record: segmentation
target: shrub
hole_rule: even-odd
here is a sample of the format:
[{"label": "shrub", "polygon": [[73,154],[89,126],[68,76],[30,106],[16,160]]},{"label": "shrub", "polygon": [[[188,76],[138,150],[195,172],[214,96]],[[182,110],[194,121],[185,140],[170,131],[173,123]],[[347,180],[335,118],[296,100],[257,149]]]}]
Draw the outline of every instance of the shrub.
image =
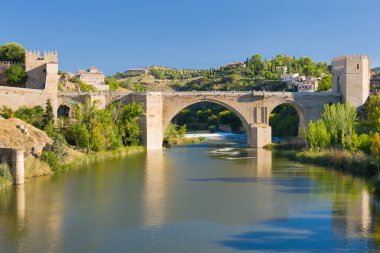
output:
[{"label": "shrub", "polygon": [[27,75],[23,67],[19,65],[11,65],[9,69],[6,70],[7,81],[12,84],[19,84],[27,79]]},{"label": "shrub", "polygon": [[209,132],[213,133],[217,131],[215,130],[217,130],[215,125],[211,125],[213,126],[209,126],[208,131],[209,129]]},{"label": "shrub", "polygon": [[304,139],[309,148],[314,149],[319,149],[328,147],[330,145],[331,137],[331,136],[327,130],[325,123],[321,120],[319,120],[315,122],[310,121],[308,127],[308,129],[304,129],[302,130],[303,136]]},{"label": "shrub", "polygon": [[50,151],[44,151],[41,156],[41,160],[47,163],[50,167],[53,172],[60,171],[61,169],[61,164],[60,164],[58,156],[54,153]]},{"label": "shrub", "polygon": [[10,107],[4,106],[3,106],[0,112],[0,116],[6,119],[9,119],[11,116],[13,112],[13,111]]},{"label": "shrub", "polygon": [[25,57],[25,50],[20,44],[14,43],[10,43],[0,46],[0,61],[8,61],[15,62],[24,63]]}]

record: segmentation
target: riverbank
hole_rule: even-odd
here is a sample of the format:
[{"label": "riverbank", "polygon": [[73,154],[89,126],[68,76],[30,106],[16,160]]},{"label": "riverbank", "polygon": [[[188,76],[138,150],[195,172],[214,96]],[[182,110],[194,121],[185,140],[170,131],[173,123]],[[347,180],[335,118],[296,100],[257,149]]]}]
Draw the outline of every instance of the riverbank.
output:
[{"label": "riverbank", "polygon": [[[77,151],[71,152],[71,156],[68,160],[63,163],[58,164],[60,169],[58,170],[40,159],[32,157],[26,157],[24,163],[25,161],[25,180],[28,181],[33,178],[42,176],[51,175],[57,173],[68,171],[84,165],[108,159],[118,158],[123,157],[134,154],[145,152],[147,150],[141,146],[132,146],[130,147],[124,147],[114,150],[98,152],[93,152],[89,155],[85,153]],[[12,177],[10,173],[9,166],[6,164],[0,164],[0,189],[7,187],[12,185]]]},{"label": "riverbank", "polygon": [[376,165],[372,164],[371,159],[367,155],[362,152],[351,153],[347,151],[335,150],[315,151],[299,150],[274,150],[278,155],[284,156],[292,160],[298,161],[300,162],[319,165],[327,167],[332,167],[336,169],[340,169],[348,171],[356,175],[362,175],[371,177],[375,175],[377,171]]}]

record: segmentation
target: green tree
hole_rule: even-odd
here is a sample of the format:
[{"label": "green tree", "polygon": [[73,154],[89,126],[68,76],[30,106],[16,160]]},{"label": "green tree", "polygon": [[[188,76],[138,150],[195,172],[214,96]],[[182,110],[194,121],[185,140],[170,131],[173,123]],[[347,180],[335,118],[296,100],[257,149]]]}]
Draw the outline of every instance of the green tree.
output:
[{"label": "green tree", "polygon": [[43,126],[42,121],[43,123],[44,108],[38,105],[39,106],[31,107],[21,106],[15,113],[15,117],[20,119],[40,129],[43,129]]},{"label": "green tree", "polygon": [[117,121],[117,125],[124,144],[126,146],[131,146],[138,145],[139,141],[140,127],[139,129],[138,121],[139,117],[143,114],[142,104],[137,104],[133,102],[131,104],[125,105],[122,109],[119,117]]},{"label": "green tree", "polygon": [[378,174],[380,174],[380,137],[379,133],[375,133],[373,137],[373,138],[371,146],[371,154],[374,160],[377,165]]},{"label": "green tree", "polygon": [[323,120],[318,120],[315,122],[310,121],[307,129],[302,129],[302,134],[305,141],[307,145],[310,149],[316,149],[325,148],[329,146],[330,145],[331,137]]},{"label": "green tree", "polygon": [[321,80],[319,83],[318,87],[318,91],[329,91],[331,89],[332,85],[332,75],[330,74],[326,74]]},{"label": "green tree", "polygon": [[380,94],[379,94],[376,96],[370,97],[369,101],[368,102],[364,107],[367,118],[366,123],[370,129],[379,132],[380,130]]},{"label": "green tree", "polygon": [[350,138],[351,135],[355,133],[355,129],[357,117],[357,112],[356,108],[352,106],[348,103],[344,104],[338,103],[339,104],[325,105],[324,110],[321,116],[321,118],[324,122],[330,134],[332,139],[332,143],[337,144],[341,143]]},{"label": "green tree", "polygon": [[106,80],[106,84],[108,85],[110,90],[112,91],[116,91],[120,86],[119,81],[114,78],[107,78]]},{"label": "green tree", "polygon": [[24,63],[25,59],[25,50],[20,44],[14,43],[10,43],[0,46],[0,61],[9,61],[13,62]]},{"label": "green tree", "polygon": [[19,84],[27,79],[27,75],[24,69],[21,65],[11,65],[9,69],[6,70],[7,81],[12,84]]},{"label": "green tree", "polygon": [[54,113],[50,98],[48,99],[46,103],[45,111],[43,115],[42,124],[43,129],[47,129],[45,128],[50,127],[54,124]]}]

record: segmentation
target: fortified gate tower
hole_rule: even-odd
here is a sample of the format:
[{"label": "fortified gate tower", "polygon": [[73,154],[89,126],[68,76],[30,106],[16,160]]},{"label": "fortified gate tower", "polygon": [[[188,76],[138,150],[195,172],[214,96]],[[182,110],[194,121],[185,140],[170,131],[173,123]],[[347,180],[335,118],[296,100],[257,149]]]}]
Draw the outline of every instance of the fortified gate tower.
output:
[{"label": "fortified gate tower", "polygon": [[348,102],[352,105],[356,107],[361,107],[366,101],[369,95],[370,85],[370,81],[371,61],[369,56],[365,55],[350,55],[346,56],[338,57],[332,59],[332,92],[338,93],[342,93],[342,102]]}]

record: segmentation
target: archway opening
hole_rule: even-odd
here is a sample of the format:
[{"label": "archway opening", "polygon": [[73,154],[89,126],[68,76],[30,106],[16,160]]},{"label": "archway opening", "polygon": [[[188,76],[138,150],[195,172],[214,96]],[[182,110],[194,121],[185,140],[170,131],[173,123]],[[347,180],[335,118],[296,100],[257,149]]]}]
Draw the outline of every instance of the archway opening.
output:
[{"label": "archway opening", "polygon": [[294,106],[288,103],[284,103],[286,104],[281,104],[275,107],[272,111],[269,118],[269,123],[272,129],[272,141],[276,143],[286,141],[290,141],[298,137],[300,132],[300,117],[299,113]]},{"label": "archway opening", "polygon": [[201,136],[208,136],[213,134],[221,136],[225,136],[227,135],[232,138],[236,137],[236,141],[246,143],[245,128],[247,124],[245,123],[244,119],[234,111],[229,109],[226,107],[215,102],[207,101],[202,101],[188,106],[179,111],[171,120],[169,124],[166,127],[164,134],[164,145],[167,146],[179,144],[188,144],[197,143],[205,139]]},{"label": "archway opening", "polygon": [[69,107],[66,105],[60,105],[58,108],[57,112],[57,116],[58,118],[62,117],[67,118],[70,116],[70,107]]}]

